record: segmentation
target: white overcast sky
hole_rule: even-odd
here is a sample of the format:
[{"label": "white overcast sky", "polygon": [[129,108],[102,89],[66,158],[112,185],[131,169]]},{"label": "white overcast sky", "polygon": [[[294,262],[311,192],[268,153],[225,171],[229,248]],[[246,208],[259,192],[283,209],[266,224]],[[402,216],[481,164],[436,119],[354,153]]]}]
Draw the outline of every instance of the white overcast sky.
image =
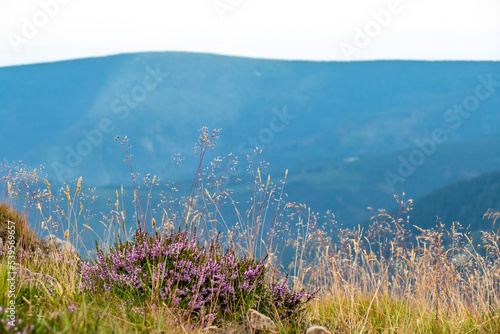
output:
[{"label": "white overcast sky", "polygon": [[[142,51],[192,51],[266,58],[324,60],[418,59],[439,60],[500,60],[500,0],[140,0],[0,0],[0,66],[41,62]],[[393,11],[383,24],[377,23],[374,13],[383,13]],[[228,9],[221,17],[213,5]],[[359,31],[368,31],[372,34],[363,41]],[[348,55],[341,49],[347,45],[354,47]]]}]

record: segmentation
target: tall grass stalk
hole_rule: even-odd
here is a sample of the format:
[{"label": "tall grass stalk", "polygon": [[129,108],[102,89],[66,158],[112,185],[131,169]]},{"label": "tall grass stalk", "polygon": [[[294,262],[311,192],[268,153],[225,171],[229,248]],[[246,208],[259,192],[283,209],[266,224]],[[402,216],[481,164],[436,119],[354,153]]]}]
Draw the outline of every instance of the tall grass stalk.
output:
[{"label": "tall grass stalk", "polygon": [[[395,196],[399,211],[395,217],[384,210],[372,211],[371,223],[367,227],[344,228],[330,211],[321,216],[305,205],[286,201],[285,185],[289,171],[276,185],[266,170],[267,164],[258,159],[260,151],[256,150],[253,157],[247,157],[249,165],[248,190],[251,194],[247,203],[238,203],[228,186],[239,161],[230,155],[225,158],[215,156],[207,165],[208,153],[219,139],[219,131],[202,128],[196,148],[199,160],[191,187],[181,197],[178,180],[166,182],[148,174],[140,181],[134,172],[131,148],[127,138],[122,141],[131,175],[135,209],[131,217],[127,217],[124,205],[124,189],[117,190],[108,213],[100,213],[106,233],[97,236],[103,257],[110,256],[116,251],[115,243],[131,243],[136,230],[125,227],[128,220],[139,231],[165,239],[181,231],[207,249],[216,240],[224,241],[223,251],[233,249],[238,256],[264,262],[268,282],[285,282],[290,274],[294,288],[318,293],[308,307],[306,317],[300,326],[286,318],[281,318],[276,305],[269,305],[266,312],[276,320],[281,333],[299,333],[312,323],[343,333],[500,333],[500,234],[495,225],[500,213],[492,208],[483,218],[492,220],[492,229],[481,233],[481,240],[473,240],[470,230],[457,222],[448,227],[438,220],[434,228],[420,228],[411,224],[412,201]],[[196,310],[193,302],[183,314],[175,302],[165,302],[159,297],[165,282],[163,274],[144,289],[105,290],[96,294],[85,294],[81,288],[85,283],[81,275],[84,258],[95,259],[96,249],[85,249],[83,240],[91,233],[95,234],[96,214],[90,209],[96,198],[93,189],[84,190],[81,178],[55,191],[49,181],[42,177],[43,167],[33,170],[21,165],[2,164],[5,202],[8,208],[18,205],[22,211],[17,219],[30,223],[34,234],[54,234],[77,245],[80,255],[33,244],[32,249],[23,249],[20,242],[16,250],[19,263],[30,270],[50,276],[56,284],[52,287],[32,283],[15,287],[20,323],[16,323],[16,329],[43,333],[47,331],[75,333],[95,332],[112,333],[146,332],[195,333],[212,322],[200,322],[200,316],[218,312],[216,303],[208,303],[203,311]],[[258,296],[246,296],[238,308],[240,315],[225,325],[237,327],[242,325],[237,322],[251,305],[262,306]],[[144,268],[153,278],[160,267],[167,268],[167,262],[159,263],[145,259]],[[8,274],[7,265],[3,256],[0,271],[0,291],[6,292]],[[163,187],[160,204],[153,206],[153,190],[161,183]],[[224,217],[221,208],[228,205],[235,211],[235,218]],[[282,262],[282,255],[293,250],[293,258],[286,268]],[[141,201],[141,185],[146,191],[146,201]],[[183,157],[176,156],[174,160],[178,169]],[[2,306],[8,302],[6,295],[2,293]],[[172,287],[176,290],[180,288],[178,280]],[[213,300],[222,298],[217,291]],[[3,320],[1,329],[9,328]],[[199,287],[193,290],[195,294],[200,293]]]}]

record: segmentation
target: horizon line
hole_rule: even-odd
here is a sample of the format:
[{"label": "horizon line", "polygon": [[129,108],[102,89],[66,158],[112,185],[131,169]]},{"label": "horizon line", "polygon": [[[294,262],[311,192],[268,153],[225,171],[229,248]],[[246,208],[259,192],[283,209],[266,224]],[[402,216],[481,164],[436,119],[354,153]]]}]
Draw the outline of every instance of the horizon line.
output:
[{"label": "horizon line", "polygon": [[314,59],[294,58],[260,57],[248,55],[220,53],[203,51],[175,50],[151,50],[149,51],[119,52],[113,53],[104,53],[96,55],[55,59],[45,61],[23,62],[0,65],[0,68],[6,68],[24,66],[60,63],[64,62],[120,56],[137,54],[160,53],[178,53],[215,56],[237,58],[261,60],[278,61],[325,63],[357,63],[393,61],[412,62],[500,62],[500,59],[443,59],[439,58],[433,59],[425,59],[427,58],[417,59],[387,58],[359,59],[352,59],[348,60],[342,59]]}]

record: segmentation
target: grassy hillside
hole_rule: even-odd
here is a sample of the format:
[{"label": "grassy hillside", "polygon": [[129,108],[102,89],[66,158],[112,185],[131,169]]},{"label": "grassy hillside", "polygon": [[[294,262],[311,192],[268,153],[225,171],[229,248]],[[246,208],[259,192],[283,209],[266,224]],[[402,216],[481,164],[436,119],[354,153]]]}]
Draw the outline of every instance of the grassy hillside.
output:
[{"label": "grassy hillside", "polygon": [[[253,308],[270,317],[277,334],[301,334],[311,325],[322,325],[332,333],[498,333],[500,328],[499,267],[500,252],[497,235],[486,231],[479,245],[460,229],[423,229],[411,237],[405,224],[397,224],[393,217],[385,215],[367,230],[338,228],[333,216],[315,213],[306,206],[289,203],[281,191],[284,182],[272,183],[256,168],[247,194],[249,209],[238,214],[238,225],[218,231],[213,229],[214,224],[222,219],[219,214],[220,205],[231,198],[201,168],[195,177],[197,182],[185,197],[165,199],[163,215],[154,220],[151,200],[138,201],[138,189],[132,198],[136,215],[122,216],[124,199],[120,189],[109,205],[115,209],[104,219],[111,238],[105,236],[86,253],[80,254],[43,242],[25,248],[8,237],[0,251],[0,331],[40,333],[203,333],[208,332],[242,334],[251,333],[246,315]],[[94,196],[78,182],[57,190],[48,183],[39,184],[40,173],[17,169],[1,182],[9,183],[6,200],[21,207],[36,208],[35,214],[28,216],[34,229],[55,234],[77,246],[98,224],[87,224],[86,218],[96,213],[89,205]],[[292,251],[290,265],[284,266],[282,257],[286,243]],[[412,202],[398,199],[404,217]],[[4,205],[10,217],[24,217],[9,205]],[[124,227],[133,224],[140,230],[129,235]],[[147,179],[143,193],[155,183],[155,177]],[[3,229],[12,222],[1,220]],[[484,179],[485,184],[490,185],[492,179]]]}]

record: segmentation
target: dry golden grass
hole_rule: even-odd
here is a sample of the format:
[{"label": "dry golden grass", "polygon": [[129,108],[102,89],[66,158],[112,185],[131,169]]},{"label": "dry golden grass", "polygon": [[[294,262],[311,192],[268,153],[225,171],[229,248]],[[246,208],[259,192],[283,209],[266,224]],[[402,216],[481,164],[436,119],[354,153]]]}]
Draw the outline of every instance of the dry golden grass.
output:
[{"label": "dry golden grass", "polygon": [[[306,324],[327,326],[332,332],[350,333],[500,333],[500,239],[498,231],[483,231],[481,240],[472,240],[469,231],[457,223],[446,227],[438,221],[433,229],[420,229],[410,225],[411,200],[396,197],[400,210],[395,218],[382,209],[374,213],[369,228],[344,229],[338,226],[333,214],[328,212],[324,218],[313,213],[304,205],[285,202],[284,190],[286,177],[275,186],[263,172],[265,165],[254,166],[252,193],[248,208],[242,209],[231,197],[231,192],[223,188],[224,180],[205,175],[201,167],[204,154],[217,137],[215,132],[200,136],[200,166],[188,198],[163,197],[162,220],[156,221],[148,209],[152,187],[159,181],[154,177],[145,180],[149,192],[146,210],[142,209],[134,179],[134,198],[137,208],[133,219],[141,221],[140,229],[150,221],[153,229],[164,233],[180,226],[198,233],[200,241],[212,238],[217,231],[214,227],[216,222],[223,225],[221,239],[239,246],[241,254],[257,256],[268,254],[267,264],[271,272],[278,276],[288,271],[296,287],[318,292],[317,298],[309,306]],[[51,255],[36,253],[22,260],[22,264],[31,270],[53,276],[62,288],[52,293],[33,287],[16,287],[19,315],[26,326],[33,326],[35,332],[89,333],[198,333],[200,327],[180,319],[170,307],[154,307],[145,302],[143,309],[132,308],[107,294],[90,298],[79,292],[80,280],[74,256],[65,252]],[[42,229],[57,228],[73,243],[80,242],[80,227],[91,231],[90,223],[79,216],[82,212],[82,182],[79,178],[73,193],[70,187],[61,188],[64,202],[52,195],[49,182],[46,189],[36,192],[40,196],[29,199],[35,208],[41,203],[35,222],[46,222]],[[110,231],[101,240],[103,249],[117,238],[127,238],[122,190],[116,193],[116,204],[110,214],[103,217]],[[32,239],[33,235],[27,228],[26,218],[5,205],[0,205],[0,217],[19,221],[20,233]],[[238,224],[231,228],[220,214],[220,206],[224,202],[234,206]],[[280,257],[285,245],[290,245],[295,252],[289,268],[281,268]],[[0,272],[0,291],[3,303],[7,302],[6,292],[7,267],[4,260]],[[280,333],[299,333],[297,324],[279,323]],[[490,209],[485,215],[494,225],[500,213]],[[211,187],[201,182],[205,177],[211,180]],[[23,173],[30,176],[30,182],[36,181],[36,175]],[[9,188],[9,195],[19,193]]]}]

